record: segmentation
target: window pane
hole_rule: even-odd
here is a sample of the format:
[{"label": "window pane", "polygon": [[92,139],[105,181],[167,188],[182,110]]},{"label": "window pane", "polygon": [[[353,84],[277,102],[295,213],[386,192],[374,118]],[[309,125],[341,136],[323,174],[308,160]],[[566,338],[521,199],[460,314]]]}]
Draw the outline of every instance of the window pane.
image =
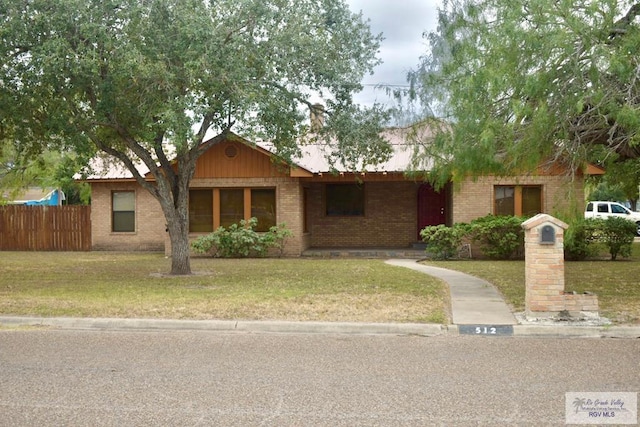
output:
[{"label": "window pane", "polygon": [[121,212],[114,211],[112,225],[113,227],[112,232],[135,232],[135,212]]},{"label": "window pane", "polygon": [[514,187],[502,186],[496,186],[494,190],[495,192],[495,198],[494,215],[514,215],[515,189]]},{"label": "window pane", "polygon": [[112,192],[113,200],[113,211],[135,211],[135,193],[131,191],[125,192]]},{"label": "window pane", "polygon": [[244,189],[226,189],[224,190],[220,190],[220,220],[221,226],[226,227],[239,222],[244,219]]},{"label": "window pane", "polygon": [[135,193],[132,191],[126,191],[124,192],[112,192],[112,232],[135,232]]},{"label": "window pane", "polygon": [[627,213],[622,206],[613,204],[611,204],[611,212],[615,214],[625,214]]},{"label": "window pane", "polygon": [[189,190],[189,232],[213,232],[213,191],[209,189],[210,190]]},{"label": "window pane", "polygon": [[364,186],[353,184],[326,184],[326,216],[363,216],[365,200],[364,195]]},{"label": "window pane", "polygon": [[528,186],[522,188],[522,216],[528,217],[533,216],[537,214],[542,212],[542,208],[541,197],[542,194],[541,187],[537,186]]},{"label": "window pane", "polygon": [[251,189],[251,216],[257,218],[258,223],[254,231],[259,231],[261,232],[270,230],[269,228],[276,225],[276,206],[275,189]]}]

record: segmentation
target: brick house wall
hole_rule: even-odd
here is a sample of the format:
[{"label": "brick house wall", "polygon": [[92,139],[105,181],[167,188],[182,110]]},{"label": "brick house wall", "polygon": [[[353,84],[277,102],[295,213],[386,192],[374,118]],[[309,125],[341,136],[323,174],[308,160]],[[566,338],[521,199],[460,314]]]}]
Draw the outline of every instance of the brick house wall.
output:
[{"label": "brick house wall", "polygon": [[[163,251],[170,255],[170,245],[164,217],[159,204],[148,192],[133,182],[92,182],[92,250]],[[303,236],[303,190],[298,180],[283,178],[220,178],[216,179],[194,179],[190,188],[276,188],[276,218],[277,224],[285,223],[287,228],[293,233],[293,237],[289,238],[284,252],[284,256],[297,256],[306,248]],[[111,231],[111,195],[112,191],[136,191],[136,231],[131,233],[115,233]],[[204,233],[191,233],[189,238],[193,240]]]},{"label": "brick house wall", "polygon": [[468,222],[479,217],[494,213],[494,185],[542,185],[542,205],[543,213],[555,214],[582,210],[584,200],[583,177],[578,177],[571,181],[570,177],[562,175],[533,175],[525,176],[501,178],[491,177],[482,177],[475,180],[469,178],[452,192],[452,219],[454,223]]},{"label": "brick house wall", "polygon": [[[276,224],[284,223],[294,235],[286,241],[285,256],[298,256],[308,247],[385,247],[394,248],[407,247],[417,241],[417,190],[420,184],[410,181],[377,181],[365,182],[365,214],[361,217],[331,217],[325,215],[324,182],[280,176],[267,178],[196,178],[192,180],[192,188],[276,188]],[[146,250],[170,252],[168,235],[165,230],[165,221],[158,202],[145,190],[132,181],[108,182],[93,181],[92,186],[92,249],[97,250]],[[450,193],[450,219],[452,223],[469,221],[493,212],[493,185],[542,185],[543,207],[546,213],[555,213],[564,209],[571,209],[577,199],[582,204],[583,197],[582,180],[577,180],[572,183],[565,176],[532,176],[526,177],[496,179],[489,177],[481,178],[476,181],[469,180]],[[136,191],[136,231],[132,233],[115,233],[111,231],[111,191],[128,191]],[[190,238],[196,239],[200,234],[191,233]]]},{"label": "brick house wall", "polygon": [[308,221],[310,225],[310,239],[309,243],[311,247],[407,247],[416,241],[417,225],[417,192],[418,184],[408,181],[402,182],[365,182],[365,211],[364,216],[352,217],[330,217],[325,215],[324,194],[324,185],[320,183],[308,183],[309,194]]},{"label": "brick house wall", "polygon": [[[159,204],[148,192],[132,181],[123,181],[119,182],[92,182],[91,189],[92,206],[91,210],[92,250],[143,251],[159,251],[164,250],[164,242],[166,233],[165,220]],[[112,216],[111,195],[113,191],[135,191],[135,232],[112,232]]]},{"label": "brick house wall", "polygon": [[[271,178],[212,178],[192,179],[191,188],[276,188],[276,225],[285,224],[287,229],[292,232],[293,236],[287,239],[283,256],[297,256],[308,246],[304,246],[303,215],[303,189],[298,179],[279,177]],[[191,233],[190,237],[192,240],[203,234]]]}]

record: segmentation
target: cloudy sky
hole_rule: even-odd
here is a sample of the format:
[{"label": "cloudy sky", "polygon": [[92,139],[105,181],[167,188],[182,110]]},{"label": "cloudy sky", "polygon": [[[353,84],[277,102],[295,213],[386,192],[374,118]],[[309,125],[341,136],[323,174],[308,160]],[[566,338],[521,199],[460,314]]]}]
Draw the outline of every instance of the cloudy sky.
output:
[{"label": "cloudy sky", "polygon": [[376,84],[399,85],[407,85],[406,78],[407,71],[417,66],[420,56],[426,52],[426,44],[422,37],[423,32],[435,30],[437,23],[437,7],[442,4],[440,0],[346,0],[352,12],[362,11],[365,18],[370,20],[371,29],[374,34],[383,33],[384,39],[382,43],[379,56],[385,62],[377,67],[373,76],[366,76],[363,82],[365,90],[356,97],[356,101],[364,105],[369,105],[375,101],[383,103],[391,102],[383,90],[373,88]]}]

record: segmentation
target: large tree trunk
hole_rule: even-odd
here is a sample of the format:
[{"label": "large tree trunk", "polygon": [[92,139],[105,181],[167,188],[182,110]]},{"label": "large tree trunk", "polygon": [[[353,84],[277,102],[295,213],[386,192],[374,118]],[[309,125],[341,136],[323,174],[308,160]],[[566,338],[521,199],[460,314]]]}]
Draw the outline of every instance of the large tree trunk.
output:
[{"label": "large tree trunk", "polygon": [[178,185],[185,188],[178,189],[172,193],[172,197],[165,193],[164,197],[158,198],[167,222],[167,229],[169,233],[171,248],[171,254],[172,262],[170,275],[191,275],[189,233],[188,208],[188,178]]},{"label": "large tree trunk", "polygon": [[165,217],[167,230],[170,238],[172,262],[171,275],[191,275],[188,209],[189,185],[195,171],[197,159],[212,146],[226,139],[229,135],[231,126],[204,144],[201,143],[211,122],[205,117],[199,133],[198,143],[189,151],[180,153],[170,162],[162,147],[165,132],[160,132],[155,139],[153,154],[147,151],[123,131],[124,139],[128,146],[149,169],[155,179],[155,183],[149,180],[139,172],[129,153],[117,150],[98,139],[94,140],[99,149],[121,161],[133,175],[138,183],[152,195],[160,204]]},{"label": "large tree trunk", "polygon": [[174,220],[169,221],[168,226],[171,248],[171,257],[172,261],[171,266],[171,275],[191,275],[190,256],[190,247],[188,235],[188,222],[174,219]]}]

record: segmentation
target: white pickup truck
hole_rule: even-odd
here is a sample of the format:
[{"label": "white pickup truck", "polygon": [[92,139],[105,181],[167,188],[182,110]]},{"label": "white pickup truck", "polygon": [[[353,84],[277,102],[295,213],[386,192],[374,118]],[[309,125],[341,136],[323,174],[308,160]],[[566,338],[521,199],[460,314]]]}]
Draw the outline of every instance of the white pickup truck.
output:
[{"label": "white pickup truck", "polygon": [[617,202],[603,201],[589,201],[586,206],[584,215],[586,219],[593,218],[600,218],[605,219],[609,217],[621,217],[633,221],[636,225],[636,235],[640,236],[640,212],[634,212]]}]

